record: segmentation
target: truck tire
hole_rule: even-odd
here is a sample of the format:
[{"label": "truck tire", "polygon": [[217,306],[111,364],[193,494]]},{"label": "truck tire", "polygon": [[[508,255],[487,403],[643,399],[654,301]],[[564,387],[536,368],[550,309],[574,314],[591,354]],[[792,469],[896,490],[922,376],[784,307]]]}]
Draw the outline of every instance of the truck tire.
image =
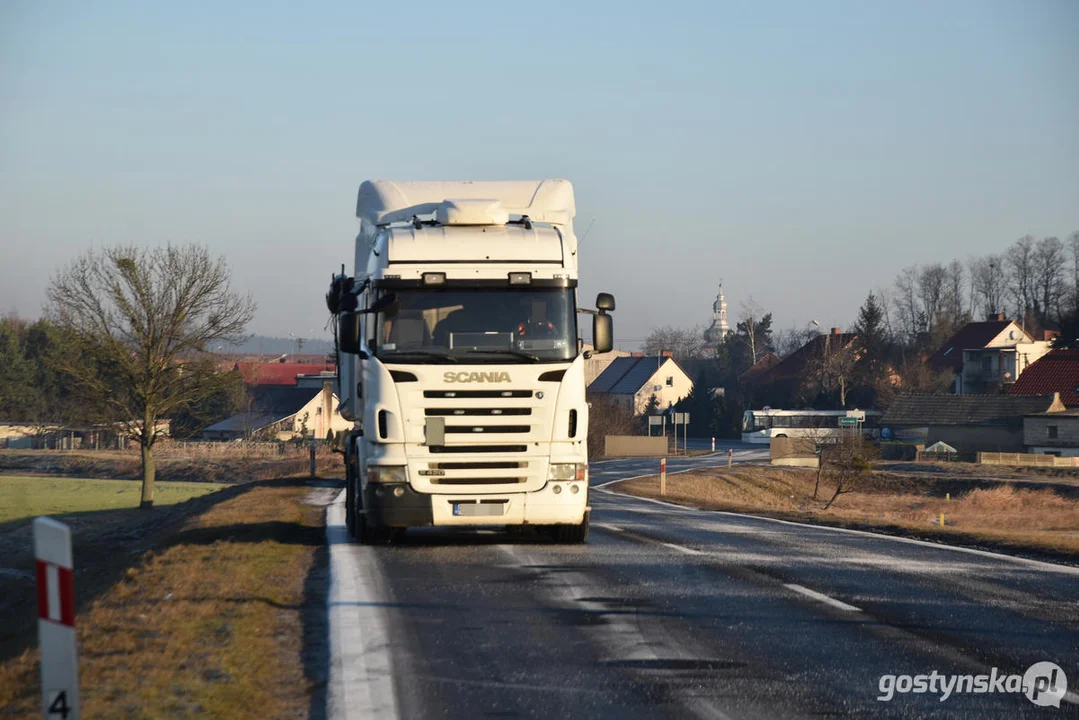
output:
[{"label": "truck tire", "polygon": [[590,520],[590,513],[586,512],[581,523],[576,525],[563,524],[554,526],[553,535],[555,542],[561,544],[583,544],[588,536]]},{"label": "truck tire", "polygon": [[362,545],[377,546],[388,545],[395,537],[394,528],[371,525],[362,514],[357,518],[357,523],[359,531],[359,540]]},{"label": "truck tire", "polygon": [[355,480],[351,471],[346,466],[346,497],[345,502],[346,524],[348,533],[351,538],[356,539],[358,530],[357,523],[356,492],[354,486]]}]

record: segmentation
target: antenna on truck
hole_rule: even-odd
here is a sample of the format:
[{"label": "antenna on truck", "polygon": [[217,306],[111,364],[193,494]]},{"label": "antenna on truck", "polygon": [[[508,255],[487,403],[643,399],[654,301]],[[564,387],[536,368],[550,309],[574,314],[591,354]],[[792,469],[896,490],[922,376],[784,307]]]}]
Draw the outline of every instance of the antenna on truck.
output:
[{"label": "antenna on truck", "polygon": [[583,242],[591,230],[597,218],[593,217],[590,222],[588,226],[583,234],[580,239],[580,242]]}]

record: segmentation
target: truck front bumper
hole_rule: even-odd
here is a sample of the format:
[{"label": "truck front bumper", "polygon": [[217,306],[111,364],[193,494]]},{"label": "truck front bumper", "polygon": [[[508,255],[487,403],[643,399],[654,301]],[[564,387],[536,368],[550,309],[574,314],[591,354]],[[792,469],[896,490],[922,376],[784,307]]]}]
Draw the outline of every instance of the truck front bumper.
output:
[{"label": "truck front bumper", "polygon": [[[588,507],[588,481],[552,481],[536,492],[470,495],[466,493],[444,494],[424,494],[415,492],[406,484],[386,484],[370,483],[363,489],[363,506],[366,519],[374,525],[393,527],[438,526],[468,526],[581,524]],[[499,514],[469,514],[467,505],[498,506]],[[399,495],[394,491],[399,488],[403,490]]]}]

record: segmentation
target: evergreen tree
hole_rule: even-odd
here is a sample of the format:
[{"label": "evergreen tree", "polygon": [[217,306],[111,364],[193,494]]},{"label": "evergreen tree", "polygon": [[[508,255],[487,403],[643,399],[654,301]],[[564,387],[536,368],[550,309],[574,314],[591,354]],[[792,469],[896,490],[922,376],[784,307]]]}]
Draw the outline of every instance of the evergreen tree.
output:
[{"label": "evergreen tree", "polygon": [[853,331],[856,335],[855,346],[857,357],[854,374],[854,385],[852,391],[852,399],[857,406],[876,405],[878,398],[878,389],[885,378],[887,367],[888,342],[885,327],[884,313],[874,294],[870,292],[860,310]]},{"label": "evergreen tree", "polygon": [[34,376],[33,367],[25,357],[23,337],[24,333],[23,325],[15,317],[0,318],[0,416],[10,420],[27,420],[34,393]]}]

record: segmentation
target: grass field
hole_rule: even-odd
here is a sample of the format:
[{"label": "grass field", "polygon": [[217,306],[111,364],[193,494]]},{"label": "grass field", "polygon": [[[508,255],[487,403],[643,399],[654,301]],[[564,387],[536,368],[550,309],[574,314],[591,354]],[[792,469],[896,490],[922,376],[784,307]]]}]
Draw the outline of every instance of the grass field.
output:
[{"label": "grass field", "polygon": [[[45,514],[61,520],[67,515],[84,512],[138,507],[140,501],[141,481],[133,480],[85,479],[80,478],[11,476],[0,475],[0,524]],[[157,482],[155,486],[155,505],[170,505],[219,490],[227,485],[212,483],[176,482]]]},{"label": "grass field", "polygon": [[[199,513],[188,517],[179,527],[161,528],[155,549],[137,556],[118,581],[105,588],[77,613],[83,717],[120,718],[247,717],[306,718],[316,687],[308,669],[303,640],[305,632],[321,638],[325,631],[304,625],[319,616],[322,595],[309,597],[305,583],[324,544],[323,508],[302,503],[310,490],[300,478],[228,489],[217,503],[195,500]],[[32,717],[38,709],[38,652],[32,648],[0,664],[0,716]],[[211,488],[200,486],[175,491],[204,492]],[[125,541],[121,538],[115,554],[124,555]],[[154,509],[164,519],[173,509]],[[145,512],[135,510],[119,515],[146,516]],[[322,592],[324,578],[310,592]],[[76,592],[87,583],[78,580]]]},{"label": "grass field", "polygon": [[[928,477],[924,475],[876,472],[860,482],[858,491],[840,496],[829,510],[812,497],[815,471],[792,468],[745,466],[728,469],[710,469],[668,475],[665,500],[689,504],[705,509],[724,510],[851,527],[878,528],[893,532],[969,544],[988,544],[1005,549],[1042,551],[1064,556],[1079,556],[1079,503],[1070,487],[1016,487],[1011,479],[992,482],[954,476]],[[655,476],[622,482],[612,488],[635,495],[659,498],[659,478]],[[820,494],[825,499],[831,496],[832,485],[824,479]]]}]

